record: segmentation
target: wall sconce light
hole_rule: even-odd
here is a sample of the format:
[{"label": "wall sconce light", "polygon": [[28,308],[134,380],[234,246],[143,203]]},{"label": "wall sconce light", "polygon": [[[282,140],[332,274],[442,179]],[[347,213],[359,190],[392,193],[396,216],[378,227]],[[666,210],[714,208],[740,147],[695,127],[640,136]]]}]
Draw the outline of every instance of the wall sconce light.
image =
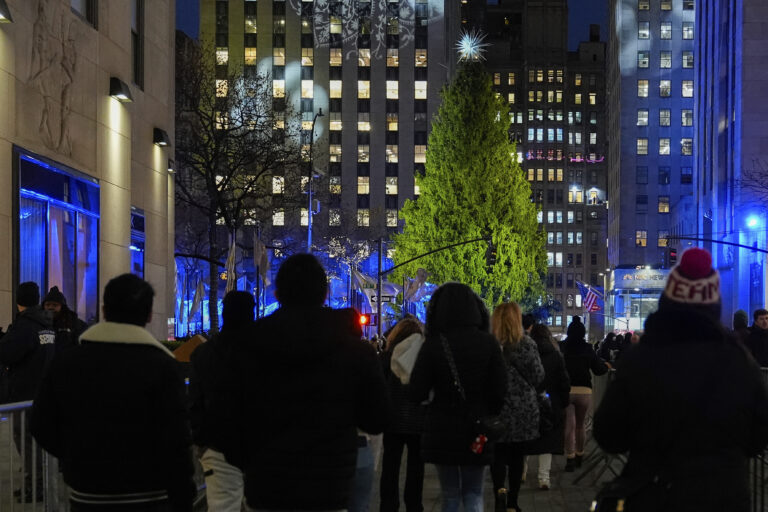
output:
[{"label": "wall sconce light", "polygon": [[12,23],[13,21],[10,11],[9,7],[7,5],[6,0],[0,0],[0,23]]},{"label": "wall sconce light", "polygon": [[173,174],[175,171],[175,164],[174,160],[170,159],[168,159],[168,173],[169,173]]},{"label": "wall sconce light", "polygon": [[158,146],[163,147],[169,146],[171,143],[170,139],[167,133],[163,130],[155,127],[153,131],[153,143]]},{"label": "wall sconce light", "polygon": [[127,103],[133,101],[129,86],[117,77],[110,77],[110,96],[116,99],[121,102]]}]

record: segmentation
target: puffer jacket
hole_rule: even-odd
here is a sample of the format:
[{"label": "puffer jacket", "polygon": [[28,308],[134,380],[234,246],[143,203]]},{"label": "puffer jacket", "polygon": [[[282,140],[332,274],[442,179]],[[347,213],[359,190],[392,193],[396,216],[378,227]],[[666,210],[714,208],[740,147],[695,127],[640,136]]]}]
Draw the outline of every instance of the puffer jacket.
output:
[{"label": "puffer jacket", "polygon": [[537,389],[544,384],[545,374],[536,343],[526,335],[513,349],[510,345],[505,345],[503,353],[507,368],[507,390],[501,415],[506,428],[502,441],[507,443],[529,441],[539,437],[539,423],[540,419],[537,395]]},{"label": "puffer jacket", "polygon": [[55,353],[55,342],[56,334],[52,327],[51,317],[39,307],[35,306],[19,312],[13,324],[5,336],[0,341],[0,364],[8,368],[8,388],[5,393],[7,401],[16,402],[34,399],[38,389]]}]

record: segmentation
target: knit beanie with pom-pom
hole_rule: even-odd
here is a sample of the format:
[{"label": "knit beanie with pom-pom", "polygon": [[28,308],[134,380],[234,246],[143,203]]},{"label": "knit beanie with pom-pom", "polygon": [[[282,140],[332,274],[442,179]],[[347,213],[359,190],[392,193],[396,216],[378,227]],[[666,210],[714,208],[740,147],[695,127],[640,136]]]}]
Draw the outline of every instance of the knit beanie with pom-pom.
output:
[{"label": "knit beanie with pom-pom", "polygon": [[659,310],[672,309],[677,310],[691,308],[703,314],[716,322],[720,321],[721,305],[720,284],[718,272],[712,268],[712,259],[710,253],[703,249],[694,247],[687,250],[683,253],[679,264],[672,269],[667,279],[665,288],[659,300]]}]

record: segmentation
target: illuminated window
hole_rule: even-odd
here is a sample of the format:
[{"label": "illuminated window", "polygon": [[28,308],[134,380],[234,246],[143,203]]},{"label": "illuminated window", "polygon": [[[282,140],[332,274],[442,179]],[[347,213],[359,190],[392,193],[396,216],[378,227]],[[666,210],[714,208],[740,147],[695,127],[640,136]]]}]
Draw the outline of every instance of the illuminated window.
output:
[{"label": "illuminated window", "polygon": [[301,80],[301,98],[313,98],[313,94],[314,86],[313,80]]},{"label": "illuminated window", "polygon": [[282,176],[272,176],[272,194],[284,194],[284,186],[285,178]]},{"label": "illuminated window", "polygon": [[649,113],[648,109],[638,109],[637,114],[637,126],[646,126],[648,125]]},{"label": "illuminated window", "polygon": [[285,80],[273,80],[273,97],[277,98],[281,98],[285,97]]},{"label": "illuminated window", "polygon": [[342,66],[342,48],[330,48],[329,65],[332,66]]},{"label": "illuminated window", "polygon": [[414,184],[414,196],[417,197],[420,195],[420,186],[417,181]]},{"label": "illuminated window", "polygon": [[387,227],[397,227],[398,219],[398,214],[397,210],[391,209],[386,209],[386,223]]},{"label": "illuminated window", "polygon": [[386,99],[398,99],[398,90],[399,82],[395,80],[386,80]]},{"label": "illuminated window", "polygon": [[636,246],[641,247],[646,247],[647,245],[647,231],[645,230],[636,230]]},{"label": "illuminated window", "polygon": [[341,226],[341,209],[329,209],[329,226]]},{"label": "illuminated window", "polygon": [[671,80],[660,80],[659,85],[659,91],[660,97],[670,97],[671,95]]},{"label": "illuminated window", "polygon": [[216,65],[228,65],[228,47],[216,47]]},{"label": "illuminated window", "polygon": [[399,35],[399,17],[387,17],[387,35]]},{"label": "illuminated window", "polygon": [[590,132],[589,137],[589,144],[593,144],[591,145],[597,144],[597,133],[595,132]]},{"label": "illuminated window", "polygon": [[582,102],[582,94],[580,93],[576,93],[574,99],[574,103],[578,105],[580,105]]},{"label": "illuminated window", "polygon": [[511,72],[509,73],[508,74],[508,85],[515,85],[515,73]]},{"label": "illuminated window", "polygon": [[693,81],[691,80],[683,80],[682,83],[682,96],[688,98],[692,98],[693,96]]},{"label": "illuminated window", "polygon": [[638,0],[638,10],[650,10],[650,0]]},{"label": "illuminated window", "polygon": [[649,52],[647,51],[638,51],[637,54],[637,64],[638,68],[648,68],[649,66]]},{"label": "illuminated window", "polygon": [[589,104],[592,105],[596,105],[596,93],[589,93]]},{"label": "illuminated window", "polygon": [[549,103],[553,103],[554,101],[554,91],[550,90],[548,91],[547,92],[547,102]]},{"label": "illuminated window", "polygon": [[330,144],[329,147],[329,162],[341,162],[342,156],[342,149],[341,145],[337,144]]},{"label": "illuminated window", "polygon": [[216,92],[216,97],[226,97],[228,90],[228,80],[221,80],[217,79],[215,82]]},{"label": "illuminated window", "polygon": [[399,67],[399,50],[395,48],[396,49],[387,49],[387,60],[386,65],[390,67]]},{"label": "illuminated window", "polygon": [[663,39],[671,39],[672,35],[672,29],[671,22],[662,22],[660,26],[660,38]]},{"label": "illuminated window", "polygon": [[370,222],[370,211],[367,209],[357,209],[357,223],[358,227],[368,227]]},{"label": "illuminated window", "polygon": [[358,50],[358,66],[365,67],[370,67],[371,49],[362,48]]},{"label": "illuminated window", "polygon": [[646,138],[638,138],[637,141],[637,155],[647,155],[648,153],[648,139]]},{"label": "illuminated window", "polygon": [[660,54],[660,68],[671,68],[672,66],[672,60],[671,51],[661,51]]},{"label": "illuminated window", "polygon": [[300,211],[300,225],[303,226],[308,226],[308,209],[306,208],[301,208]]},{"label": "illuminated window", "polygon": [[370,193],[370,178],[367,176],[358,176],[357,181],[357,194],[361,194],[365,195]]},{"label": "illuminated window", "polygon": [[515,102],[515,93],[513,92],[509,92],[508,95],[508,101],[510,104],[514,104]]},{"label": "illuminated window", "polygon": [[671,109],[659,109],[659,126],[667,127],[671,125]]},{"label": "illuminated window", "polygon": [[576,73],[578,74],[575,74],[574,83],[575,86],[581,86],[582,84],[582,76],[580,73]]},{"label": "illuminated window", "polygon": [[394,113],[390,112],[386,114],[387,124],[386,129],[390,131],[398,131],[398,113],[394,112]]},{"label": "illuminated window", "polygon": [[568,192],[568,203],[583,203],[583,190],[577,189],[570,189]]},{"label": "illuminated window", "polygon": [[543,174],[544,169],[543,168],[540,168],[536,169],[536,177],[537,181],[543,181],[543,177],[544,173]]},{"label": "illuminated window", "polygon": [[229,128],[229,118],[227,114],[222,112],[215,112],[215,128],[219,130],[225,130]]},{"label": "illuminated window", "polygon": [[667,247],[668,245],[669,231],[667,230],[660,230],[658,231],[657,240],[657,246],[660,247]]},{"label": "illuminated window", "polygon": [[536,71],[536,81],[539,82],[543,82],[544,80],[544,70],[540,69]]},{"label": "illuminated window", "polygon": [[398,177],[386,177],[385,194],[390,195],[396,195],[398,192]]},{"label": "illuminated window", "polygon": [[670,200],[669,196],[658,196],[658,213],[669,213],[670,209]]},{"label": "illuminated window", "polygon": [[683,68],[693,68],[694,66],[694,56],[692,51],[683,51],[682,58],[683,64]]},{"label": "illuminated window", "polygon": [[313,24],[311,18],[310,18],[306,16],[302,16],[301,21],[301,33],[304,34],[311,34],[313,29]]},{"label": "illuminated window", "polygon": [[690,40],[694,39],[694,22],[683,22],[682,29],[682,38],[685,40]]},{"label": "illuminated window", "polygon": [[414,81],[415,93],[415,99],[427,99],[427,81]]},{"label": "illuminated window", "polygon": [[649,39],[650,35],[650,23],[646,21],[638,22],[638,39]]},{"label": "illuminated window", "polygon": [[330,18],[330,34],[342,34],[342,21],[340,16],[336,16],[332,15]]},{"label": "illuminated window", "polygon": [[672,10],[672,0],[661,0],[661,10],[663,11],[667,11]]},{"label": "illuminated window", "polygon": [[281,66],[285,65],[285,48],[273,48],[273,65],[277,66]]},{"label": "illuminated window", "polygon": [[659,141],[659,155],[669,155],[670,153],[670,139],[668,138],[660,138]]},{"label": "illuminated window", "polygon": [[530,167],[527,171],[527,176],[528,181],[532,181],[531,182],[535,180],[535,169],[531,168]]},{"label": "illuminated window", "polygon": [[358,145],[358,162],[361,163],[370,162],[370,150],[368,145]]},{"label": "illuminated window", "polygon": [[415,49],[415,67],[427,67],[427,49]]},{"label": "illuminated window", "polygon": [[685,156],[691,156],[693,147],[692,138],[684,138],[682,139],[681,140],[681,154]]},{"label": "illuminated window", "polygon": [[357,127],[359,132],[360,131],[366,132],[370,131],[370,112],[358,112]]},{"label": "illuminated window", "polygon": [[253,47],[246,47],[244,50],[245,61],[245,65],[252,66],[257,64],[257,48]]},{"label": "illuminated window", "polygon": [[341,176],[329,176],[329,193],[334,194],[341,194],[342,187],[341,184]]},{"label": "illuminated window", "polygon": [[330,98],[342,98],[342,80],[329,80],[329,94]]},{"label": "illuminated window", "polygon": [[245,15],[245,24],[244,29],[246,34],[257,34],[257,17],[254,15]]},{"label": "illuminated window", "polygon": [[284,116],[285,118],[285,113],[281,111],[273,111],[274,120],[273,125],[273,129],[277,130],[281,130],[285,128],[285,123]]},{"label": "illuminated window", "polygon": [[398,145],[386,145],[386,163],[398,163]]},{"label": "illuminated window", "polygon": [[683,109],[681,112],[681,126],[692,126],[693,124],[693,111],[689,109]]},{"label": "illuminated window", "polygon": [[414,163],[426,163],[426,153],[427,145],[414,145]]},{"label": "illuminated window", "polygon": [[302,66],[313,66],[313,56],[314,48],[302,48],[301,51],[302,54],[301,63]]},{"label": "illuminated window", "polygon": [[496,85],[500,85],[501,81],[501,74],[500,72],[497,72],[493,73],[493,84]]},{"label": "illuminated window", "polygon": [[341,112],[331,112],[330,115],[329,129],[332,131],[342,131],[342,123]]},{"label": "illuminated window", "polygon": [[370,81],[366,80],[358,80],[358,99],[370,99]]},{"label": "illuminated window", "polygon": [[283,209],[274,209],[272,217],[272,226],[285,226],[285,213]]}]

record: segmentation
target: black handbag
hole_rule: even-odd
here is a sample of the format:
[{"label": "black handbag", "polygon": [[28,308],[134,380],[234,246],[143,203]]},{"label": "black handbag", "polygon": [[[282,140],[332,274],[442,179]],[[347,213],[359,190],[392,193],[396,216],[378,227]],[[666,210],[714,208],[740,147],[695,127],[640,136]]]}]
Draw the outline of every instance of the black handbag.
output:
[{"label": "black handbag", "polygon": [[[478,416],[469,414],[468,417],[469,426],[473,436],[484,435],[490,443],[500,440],[506,429],[505,425],[499,415],[492,415]],[[441,334],[440,338],[453,380],[453,382],[465,406],[467,405],[465,392],[461,383],[452,353],[445,337]]]}]

